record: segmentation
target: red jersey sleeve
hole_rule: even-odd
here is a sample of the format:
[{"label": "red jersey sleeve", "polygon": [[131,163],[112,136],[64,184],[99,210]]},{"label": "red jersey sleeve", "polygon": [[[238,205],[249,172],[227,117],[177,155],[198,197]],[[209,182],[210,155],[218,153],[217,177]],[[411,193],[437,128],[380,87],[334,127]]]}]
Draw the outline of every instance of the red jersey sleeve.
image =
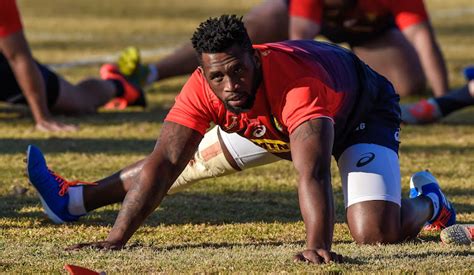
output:
[{"label": "red jersey sleeve", "polygon": [[321,117],[327,117],[334,121],[334,117],[343,99],[343,93],[337,93],[316,79],[308,77],[298,80],[286,94],[284,105],[282,109],[282,121],[287,127],[290,135],[296,128],[304,122],[313,119]]},{"label": "red jersey sleeve", "polygon": [[422,0],[401,0],[397,1],[389,1],[389,7],[395,18],[396,25],[402,30],[408,27],[428,20],[428,15],[425,8],[424,4]]},{"label": "red jersey sleeve", "polygon": [[322,13],[323,9],[321,0],[291,0],[289,4],[289,16],[297,16],[305,18],[310,20],[320,25],[322,18]]},{"label": "red jersey sleeve", "polygon": [[0,0],[0,37],[5,37],[22,29],[22,26],[17,6],[15,0]]},{"label": "red jersey sleeve", "polygon": [[175,104],[171,109],[165,119],[165,121],[174,122],[198,131],[203,135],[209,127],[213,117],[210,115],[207,100],[205,81],[197,69],[188,80],[175,100]]}]

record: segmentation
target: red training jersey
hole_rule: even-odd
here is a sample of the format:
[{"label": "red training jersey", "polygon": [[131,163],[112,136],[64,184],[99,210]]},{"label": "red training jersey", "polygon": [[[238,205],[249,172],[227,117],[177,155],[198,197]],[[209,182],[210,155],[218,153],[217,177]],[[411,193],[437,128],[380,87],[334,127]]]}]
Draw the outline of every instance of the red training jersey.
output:
[{"label": "red training jersey", "polygon": [[393,17],[397,26],[402,30],[405,28],[428,20],[428,16],[424,4],[422,0],[401,0],[397,1],[389,0],[357,0],[347,3],[344,7],[334,8],[324,7],[323,0],[290,0],[289,9],[290,16],[298,16],[306,18],[320,25],[325,24],[322,21],[330,20],[332,24],[338,24],[349,29],[352,27],[355,30],[371,24],[378,24],[386,17]]},{"label": "red training jersey", "polygon": [[[377,89],[368,88],[361,89],[360,68],[368,68],[363,70],[371,70],[360,62],[352,53],[340,47],[331,44],[309,41],[288,41],[254,46],[260,55],[262,66],[262,82],[257,91],[253,107],[247,112],[236,114],[225,109],[224,105],[213,92],[201,72],[197,69],[188,80],[177,97],[174,105],[164,120],[183,125],[204,134],[212,122],[220,126],[225,132],[235,132],[257,144],[270,152],[277,153],[290,151],[289,142],[289,135],[302,123],[312,119],[324,117],[331,119],[335,124],[335,142],[343,138],[347,131],[353,130],[351,121],[360,121],[360,115],[367,114],[374,102],[368,102],[363,98],[376,98],[376,95],[364,96],[359,95],[361,90],[368,94],[377,93]],[[382,78],[374,73],[376,79]],[[354,108],[358,108],[358,112],[353,112]]]},{"label": "red training jersey", "polygon": [[20,31],[22,27],[18,9],[15,0],[0,0],[0,37],[5,37],[13,33]]}]

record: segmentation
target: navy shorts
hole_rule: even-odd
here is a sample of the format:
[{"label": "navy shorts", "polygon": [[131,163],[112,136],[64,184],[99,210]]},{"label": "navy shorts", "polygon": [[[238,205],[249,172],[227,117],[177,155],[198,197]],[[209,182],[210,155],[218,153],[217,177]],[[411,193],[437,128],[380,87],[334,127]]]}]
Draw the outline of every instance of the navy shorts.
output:
[{"label": "navy shorts", "polygon": [[399,140],[400,131],[401,113],[399,105],[399,97],[396,93],[391,83],[385,80],[385,78],[380,78],[378,87],[379,92],[373,108],[369,113],[357,120],[357,121],[341,142],[334,146],[333,151],[334,157],[338,160],[341,154],[349,147],[356,144],[364,143],[381,145],[390,149],[398,154],[400,139]]},{"label": "navy shorts", "polygon": [[[27,104],[26,98],[24,96],[20,87],[8,62],[4,56],[0,53],[0,101],[9,103],[14,104]],[[46,88],[47,103],[49,108],[53,107],[56,102],[59,95],[59,79],[57,75],[45,66],[37,62],[36,63],[39,69],[43,78]]]},{"label": "navy shorts", "polygon": [[399,137],[400,133],[400,128],[387,127],[386,125],[374,121],[372,122],[361,122],[357,128],[353,130],[350,135],[346,138],[346,142],[340,146],[333,149],[333,154],[337,161],[341,155],[345,150],[353,145],[358,144],[364,143],[371,144],[375,144],[386,147],[392,150],[398,154],[399,147],[400,141]]}]

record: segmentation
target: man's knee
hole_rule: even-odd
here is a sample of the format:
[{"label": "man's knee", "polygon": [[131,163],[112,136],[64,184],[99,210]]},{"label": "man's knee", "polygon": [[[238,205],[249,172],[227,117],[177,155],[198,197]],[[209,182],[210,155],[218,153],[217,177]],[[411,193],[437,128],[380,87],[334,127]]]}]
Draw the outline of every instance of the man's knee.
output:
[{"label": "man's knee", "polygon": [[371,245],[376,244],[386,244],[397,243],[400,238],[400,232],[399,228],[385,226],[384,224],[379,226],[367,226],[360,228],[360,227],[354,230],[351,229],[351,234],[358,245],[359,244],[367,244]]},{"label": "man's knee", "polygon": [[400,209],[398,205],[394,203],[386,201],[366,201],[349,206],[347,213],[347,218],[350,231],[355,241],[359,244],[384,244],[395,243],[400,240],[401,225],[400,224]]}]

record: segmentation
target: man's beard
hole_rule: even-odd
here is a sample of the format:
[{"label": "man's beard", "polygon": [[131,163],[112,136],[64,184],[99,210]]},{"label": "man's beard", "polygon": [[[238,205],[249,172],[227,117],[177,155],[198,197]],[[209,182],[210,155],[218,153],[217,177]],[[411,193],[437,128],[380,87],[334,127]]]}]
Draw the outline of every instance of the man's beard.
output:
[{"label": "man's beard", "polygon": [[262,74],[261,70],[258,70],[254,79],[252,87],[252,93],[248,95],[247,100],[243,106],[235,107],[229,104],[228,103],[227,101],[223,101],[225,108],[230,111],[236,114],[238,114],[249,111],[253,106],[255,101],[257,92],[260,85],[262,81]]},{"label": "man's beard", "polygon": [[253,106],[255,101],[256,95],[256,89],[254,93],[247,96],[247,99],[245,103],[241,106],[236,107],[231,105],[226,101],[223,101],[225,108],[233,113],[238,114],[249,111]]}]

